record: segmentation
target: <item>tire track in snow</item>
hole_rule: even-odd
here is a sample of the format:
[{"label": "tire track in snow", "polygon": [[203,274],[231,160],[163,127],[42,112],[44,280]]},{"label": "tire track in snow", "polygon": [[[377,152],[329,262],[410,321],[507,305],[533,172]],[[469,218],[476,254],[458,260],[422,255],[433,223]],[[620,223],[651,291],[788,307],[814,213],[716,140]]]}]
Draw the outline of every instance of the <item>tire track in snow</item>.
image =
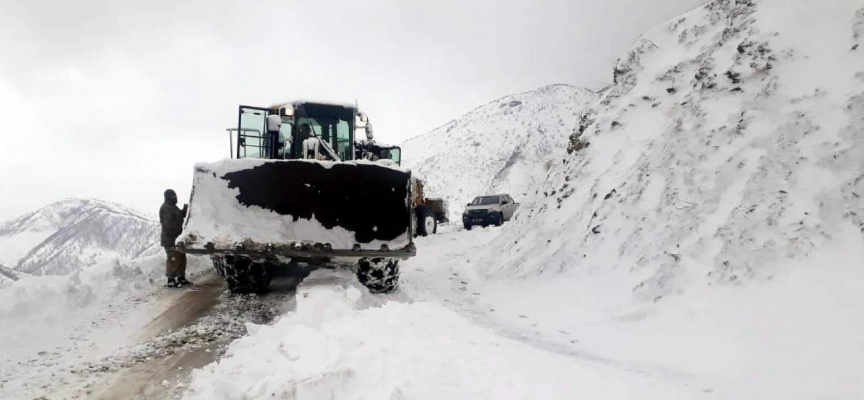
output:
[{"label": "tire track in snow", "polygon": [[[440,303],[475,322],[480,326],[487,328],[506,338],[527,344],[539,350],[575,358],[654,378],[674,381],[680,384],[698,389],[704,388],[706,384],[698,381],[693,375],[662,366],[630,362],[621,362],[581,348],[571,343],[565,343],[550,333],[521,329],[497,317],[488,308],[477,303],[477,298],[483,290],[482,280],[470,269],[470,255],[481,253],[478,249],[490,242],[497,236],[502,228],[487,228],[489,229],[468,231],[458,230],[446,231],[438,235],[420,239],[418,254],[423,251],[433,254],[432,259],[417,260],[420,266],[403,269],[403,277],[405,281],[401,289],[404,295],[417,301],[431,301]],[[453,266],[466,265],[465,269],[458,272]],[[506,310],[495,308],[493,312],[498,313]],[[477,290],[468,290],[468,286],[475,286]],[[447,267],[446,272],[440,270],[442,265]],[[447,280],[442,282],[442,275],[447,275]],[[421,274],[413,273],[417,269]],[[428,247],[423,248],[424,241]]]},{"label": "tire track in snow", "polygon": [[264,295],[232,295],[225,290],[223,279],[215,274],[206,277],[180,295],[158,316],[143,328],[139,336],[142,343],[108,359],[95,367],[112,371],[81,395],[96,399],[169,398],[181,395],[189,380],[191,371],[217,360],[223,355],[228,344],[246,334],[246,323],[263,324],[271,323],[275,317],[295,307],[294,296],[298,283],[310,272],[304,269],[282,272],[273,279],[270,292]]}]

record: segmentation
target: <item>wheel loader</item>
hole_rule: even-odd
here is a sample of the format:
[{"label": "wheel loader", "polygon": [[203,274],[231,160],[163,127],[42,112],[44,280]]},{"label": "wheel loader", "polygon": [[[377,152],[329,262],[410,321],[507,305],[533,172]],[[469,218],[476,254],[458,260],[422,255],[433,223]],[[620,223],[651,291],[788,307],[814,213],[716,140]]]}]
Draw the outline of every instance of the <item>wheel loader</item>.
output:
[{"label": "wheel loader", "polygon": [[231,292],[263,292],[268,288],[272,269],[325,264],[356,264],[358,280],[373,293],[391,292],[398,286],[399,262],[417,254],[413,241],[415,224],[414,181],[409,170],[400,168],[398,160],[372,160],[362,141],[355,141],[355,131],[365,131],[366,143],[373,141],[372,124],[356,105],[313,101],[296,101],[264,107],[239,105],[236,127],[228,128],[231,158],[214,163],[200,163],[195,166],[187,219],[177,244],[178,250],[194,255],[210,255],[216,269],[226,280]]}]

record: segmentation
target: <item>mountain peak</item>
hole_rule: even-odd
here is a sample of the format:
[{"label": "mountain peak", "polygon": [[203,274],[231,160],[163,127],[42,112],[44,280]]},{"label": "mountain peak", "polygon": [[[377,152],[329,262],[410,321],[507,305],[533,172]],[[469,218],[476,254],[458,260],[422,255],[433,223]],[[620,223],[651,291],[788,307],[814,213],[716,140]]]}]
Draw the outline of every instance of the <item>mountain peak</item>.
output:
[{"label": "mountain peak", "polygon": [[469,111],[461,117],[425,134],[402,143],[404,165],[411,169],[426,182],[429,197],[442,197],[451,203],[451,213],[459,213],[461,205],[471,200],[474,196],[494,192],[506,192],[518,199],[527,194],[526,188],[532,187],[534,182],[543,181],[548,163],[562,159],[569,135],[578,124],[582,111],[596,101],[597,96],[593,91],[564,84],[555,84],[521,93],[505,96]]},{"label": "mountain peak", "polygon": [[0,265],[33,274],[64,274],[93,264],[109,256],[133,257],[158,250],[158,223],[147,214],[119,204],[96,199],[69,198],[48,205],[18,218],[0,224]]},{"label": "mountain peak", "polygon": [[515,107],[519,105],[524,101],[530,102],[535,101],[543,102],[549,100],[569,98],[578,102],[579,104],[584,103],[589,104],[597,100],[598,94],[594,91],[589,89],[561,83],[556,83],[523,92],[506,95],[479,106],[465,113],[458,119],[451,120],[443,125],[436,128],[429,132],[418,135],[406,140],[403,144],[407,144],[418,139],[438,133],[443,129],[450,127],[460,121],[471,119],[474,114],[485,112],[490,112],[497,107],[504,107],[508,105]]},{"label": "mountain peak", "polygon": [[116,203],[95,199],[67,198],[43,207],[37,210],[0,224],[0,236],[28,229],[40,230],[45,229],[51,229],[56,226],[66,224],[68,218],[74,218],[86,211],[98,211],[124,215],[134,218],[150,221],[154,221],[153,217],[142,212]]}]

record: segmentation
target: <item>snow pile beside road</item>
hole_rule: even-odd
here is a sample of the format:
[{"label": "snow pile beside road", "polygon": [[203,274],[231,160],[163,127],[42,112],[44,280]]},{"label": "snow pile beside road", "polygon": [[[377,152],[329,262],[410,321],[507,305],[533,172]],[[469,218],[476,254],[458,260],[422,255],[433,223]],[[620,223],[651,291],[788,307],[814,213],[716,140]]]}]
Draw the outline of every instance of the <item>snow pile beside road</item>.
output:
[{"label": "snow pile beside road", "polygon": [[[864,392],[864,359],[850,354],[864,354],[864,272],[860,260],[864,259],[864,247],[857,243],[858,229],[846,229],[837,233],[839,239],[804,258],[782,265],[788,271],[767,282],[747,282],[737,285],[680,285],[675,293],[655,302],[634,301],[626,288],[639,282],[627,269],[576,271],[525,279],[485,279],[471,276],[469,268],[456,268],[477,313],[508,331],[525,333],[530,339],[552,346],[568,348],[639,369],[673,371],[711,390],[717,398],[744,399],[859,399]],[[682,282],[699,282],[700,269],[681,272]]]},{"label": "snow pile beside road", "polygon": [[290,313],[271,326],[249,325],[250,335],[234,342],[222,360],[194,372],[187,399],[259,399],[282,398],[305,399],[340,398],[375,399],[517,399],[593,397],[601,396],[606,399],[642,398],[646,399],[699,398],[706,393],[690,388],[666,386],[643,374],[619,369],[600,363],[536,350],[527,344],[502,337],[487,328],[479,327],[458,314],[438,304],[422,302],[412,303],[389,302],[375,307],[365,289],[356,284],[352,273],[342,270],[318,270],[308,277],[297,291],[297,312]]},{"label": "snow pile beside road", "polygon": [[[128,346],[136,344],[142,328],[163,311],[158,300],[165,296],[153,297],[158,293],[167,294],[164,285],[164,255],[133,260],[117,259],[104,262],[64,276],[35,276],[20,280],[0,291],[0,350],[0,398],[8,399],[57,398],[77,398],[87,391],[87,386],[104,373],[136,360],[129,356]],[[190,257],[187,272],[191,276],[212,267],[208,259]],[[165,347],[157,343],[150,345],[151,353],[162,352]],[[135,348],[132,354],[146,350]]]},{"label": "snow pile beside road", "polygon": [[[92,310],[108,307],[114,301],[145,292],[152,287],[164,285],[164,254],[135,260],[115,259],[63,276],[36,276],[21,280],[0,291],[0,320],[5,328],[0,333],[0,344],[5,350],[13,351],[18,348],[28,348],[44,339],[53,337],[60,333],[65,334],[64,329],[86,318]],[[191,275],[210,266],[209,260],[190,256],[186,273]]]}]

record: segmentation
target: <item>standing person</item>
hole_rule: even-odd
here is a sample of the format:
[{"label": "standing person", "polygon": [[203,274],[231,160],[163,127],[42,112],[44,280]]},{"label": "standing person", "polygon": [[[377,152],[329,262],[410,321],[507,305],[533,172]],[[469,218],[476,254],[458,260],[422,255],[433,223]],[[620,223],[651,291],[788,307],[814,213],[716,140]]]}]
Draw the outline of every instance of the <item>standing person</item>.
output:
[{"label": "standing person", "polygon": [[167,258],[166,263],[166,267],[167,287],[177,288],[188,285],[192,285],[192,282],[188,281],[185,276],[186,264],[186,257],[185,253],[177,251],[175,247],[175,241],[182,231],[183,221],[187,213],[187,205],[184,206],[182,210],[177,207],[177,198],[176,194],[173,190],[169,189],[164,192],[164,202],[161,207],[159,213],[161,228],[161,244],[165,249]]}]

